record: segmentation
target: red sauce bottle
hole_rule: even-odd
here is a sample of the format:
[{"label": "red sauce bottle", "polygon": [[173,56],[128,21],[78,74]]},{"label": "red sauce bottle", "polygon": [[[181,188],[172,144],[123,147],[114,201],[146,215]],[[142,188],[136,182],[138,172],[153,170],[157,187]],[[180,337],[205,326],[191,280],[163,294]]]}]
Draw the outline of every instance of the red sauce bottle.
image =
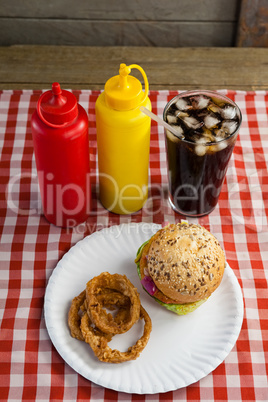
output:
[{"label": "red sauce bottle", "polygon": [[51,91],[44,92],[39,98],[36,110],[32,115],[31,124],[34,149],[39,184],[44,214],[48,221],[57,226],[66,227],[73,227],[85,221],[89,213],[90,207],[90,182],[88,117],[86,112],[71,92],[61,89],[59,83],[53,83]]}]

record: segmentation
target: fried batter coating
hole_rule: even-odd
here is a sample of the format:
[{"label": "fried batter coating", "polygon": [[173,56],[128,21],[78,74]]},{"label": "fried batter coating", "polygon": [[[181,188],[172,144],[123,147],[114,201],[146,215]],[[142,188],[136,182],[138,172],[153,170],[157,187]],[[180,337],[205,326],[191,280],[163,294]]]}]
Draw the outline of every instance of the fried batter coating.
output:
[{"label": "fried batter coating", "polygon": [[116,349],[111,349],[108,345],[108,341],[104,334],[93,326],[88,314],[84,315],[81,320],[81,329],[84,339],[91,347],[94,353],[99,360],[103,362],[115,363],[119,363],[123,362],[137,359],[142,351],[144,349],[148,342],[152,328],[151,320],[148,314],[145,309],[141,305],[140,312],[140,318],[144,320],[144,329],[143,334],[139,340],[125,352],[121,352]]},{"label": "fried batter coating", "polygon": [[[116,334],[123,333],[129,330],[139,318],[141,305],[137,290],[125,275],[114,274],[112,275],[107,272],[105,272],[89,281],[86,286],[86,297],[88,305],[88,315],[95,326],[105,333]],[[106,298],[102,295],[110,291],[120,293],[126,302],[128,299],[128,314],[119,311],[115,319],[103,307],[107,307],[113,303],[104,301],[101,300]],[[116,305],[120,304],[119,300]]]},{"label": "fried batter coating", "polygon": [[[128,318],[128,311],[130,303],[129,298],[116,291],[106,290],[97,296],[98,302],[103,306],[104,306],[111,310],[118,309],[117,313],[114,319],[119,325]],[[87,312],[88,308],[88,304],[86,298],[86,289],[77,296],[72,300],[71,306],[69,310],[68,319],[68,325],[70,329],[71,336],[79,340],[84,340],[80,327],[81,321],[82,316]],[[112,339],[109,335],[107,339]]]},{"label": "fried batter coating", "polygon": [[[68,325],[70,329],[71,335],[73,337],[79,340],[84,340],[80,327],[81,321],[81,314],[79,314],[80,310],[84,311],[84,303],[86,300],[86,290],[84,290],[77,296],[72,300],[71,306],[69,310],[68,317]],[[82,308],[80,307],[83,306]]]}]

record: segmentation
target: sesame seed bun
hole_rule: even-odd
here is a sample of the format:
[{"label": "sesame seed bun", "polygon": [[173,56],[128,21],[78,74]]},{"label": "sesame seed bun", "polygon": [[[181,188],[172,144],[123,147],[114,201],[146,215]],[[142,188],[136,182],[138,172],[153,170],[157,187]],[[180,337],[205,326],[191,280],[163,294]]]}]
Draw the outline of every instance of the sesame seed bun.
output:
[{"label": "sesame seed bun", "polygon": [[190,224],[186,223],[171,224],[160,230],[143,246],[137,258],[139,265],[139,272],[141,281],[148,280],[152,281],[155,286],[154,292],[152,295],[163,303],[171,304],[189,304],[204,301],[215,291],[220,284],[223,276],[225,265],[225,255],[217,239],[207,230],[203,227],[197,224]]}]

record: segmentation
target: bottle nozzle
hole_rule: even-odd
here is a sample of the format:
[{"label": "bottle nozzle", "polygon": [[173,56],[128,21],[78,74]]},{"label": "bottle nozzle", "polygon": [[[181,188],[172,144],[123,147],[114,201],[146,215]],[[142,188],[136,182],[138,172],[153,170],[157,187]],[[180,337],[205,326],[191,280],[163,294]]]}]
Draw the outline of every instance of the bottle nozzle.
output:
[{"label": "bottle nozzle", "polygon": [[127,65],[123,63],[121,65],[120,63],[119,76],[119,86],[123,89],[128,88],[128,81],[127,77],[130,73],[131,72],[131,68],[129,66],[125,66]]},{"label": "bottle nozzle", "polygon": [[55,95],[60,95],[62,92],[60,85],[58,82],[54,82],[52,85],[52,93]]},{"label": "bottle nozzle", "polygon": [[64,105],[67,101],[66,97],[62,95],[62,91],[59,83],[58,82],[54,82],[52,85],[52,93],[53,95],[49,101],[49,102],[51,105],[60,106]]},{"label": "bottle nozzle", "polygon": [[132,69],[128,66],[125,66],[127,65],[123,63],[121,64],[120,65],[119,74],[122,76],[126,76],[130,74],[131,70]]}]

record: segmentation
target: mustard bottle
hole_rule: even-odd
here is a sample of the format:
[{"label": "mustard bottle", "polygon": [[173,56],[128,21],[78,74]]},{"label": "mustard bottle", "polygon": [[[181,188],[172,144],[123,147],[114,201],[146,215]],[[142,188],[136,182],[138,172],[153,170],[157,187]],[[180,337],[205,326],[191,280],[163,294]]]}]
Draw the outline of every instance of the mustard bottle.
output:
[{"label": "mustard bottle", "polygon": [[[110,78],[106,83],[104,90],[97,99],[95,107],[96,115],[98,162],[99,176],[99,197],[102,204],[108,210],[117,214],[131,214],[141,209],[148,198],[148,177],[151,119],[140,111],[140,106],[144,106],[151,111],[151,103],[148,96],[149,88],[147,77],[143,69],[135,64],[130,65],[120,64],[119,75]],[[135,68],[139,70],[142,75],[145,87],[143,92],[141,82],[129,73]]]}]

